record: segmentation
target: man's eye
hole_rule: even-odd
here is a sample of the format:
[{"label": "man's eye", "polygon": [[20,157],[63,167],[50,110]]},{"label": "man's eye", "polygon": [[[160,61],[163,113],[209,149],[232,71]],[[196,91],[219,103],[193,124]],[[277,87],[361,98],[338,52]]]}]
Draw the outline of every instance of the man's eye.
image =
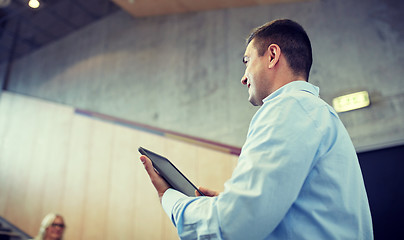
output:
[{"label": "man's eye", "polygon": [[247,56],[244,56],[242,60],[244,64],[248,64],[247,63],[249,59]]}]

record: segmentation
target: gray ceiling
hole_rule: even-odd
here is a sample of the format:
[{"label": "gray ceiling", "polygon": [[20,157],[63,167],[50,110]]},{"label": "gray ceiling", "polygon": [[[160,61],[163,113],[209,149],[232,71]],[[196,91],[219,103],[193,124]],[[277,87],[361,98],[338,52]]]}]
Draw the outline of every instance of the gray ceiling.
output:
[{"label": "gray ceiling", "polygon": [[17,59],[59,39],[89,24],[114,12],[120,8],[109,0],[40,0],[41,5],[38,9],[33,9],[28,6],[28,0],[0,0],[0,64],[8,62],[13,59]]}]

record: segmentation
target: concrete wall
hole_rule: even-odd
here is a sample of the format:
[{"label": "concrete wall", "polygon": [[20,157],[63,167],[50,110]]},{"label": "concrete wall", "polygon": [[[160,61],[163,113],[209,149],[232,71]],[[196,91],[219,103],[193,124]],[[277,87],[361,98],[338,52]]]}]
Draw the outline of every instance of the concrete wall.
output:
[{"label": "concrete wall", "polygon": [[399,0],[321,0],[315,0],[302,3],[282,4],[136,19],[124,12],[120,11],[14,63],[8,90],[110,115],[223,143],[238,146],[243,144],[250,119],[257,109],[249,105],[247,90],[239,83],[244,70],[241,60],[244,51],[244,40],[251,29],[268,21],[279,18],[291,18],[302,24],[311,38],[314,55],[314,61],[310,81],[321,88],[321,97],[330,103],[334,97],[359,90],[368,90],[373,105],[365,109],[339,114],[351,136],[358,151],[404,142],[404,72],[403,68],[404,52],[404,3]]}]

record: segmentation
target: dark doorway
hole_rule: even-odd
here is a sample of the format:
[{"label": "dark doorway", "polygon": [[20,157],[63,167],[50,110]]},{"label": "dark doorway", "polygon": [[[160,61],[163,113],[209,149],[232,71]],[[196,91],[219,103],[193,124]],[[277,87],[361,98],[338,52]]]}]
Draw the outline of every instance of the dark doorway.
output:
[{"label": "dark doorway", "polygon": [[358,155],[368,195],[373,221],[375,240],[390,239],[404,239],[404,145],[393,147],[383,149],[360,153]]}]

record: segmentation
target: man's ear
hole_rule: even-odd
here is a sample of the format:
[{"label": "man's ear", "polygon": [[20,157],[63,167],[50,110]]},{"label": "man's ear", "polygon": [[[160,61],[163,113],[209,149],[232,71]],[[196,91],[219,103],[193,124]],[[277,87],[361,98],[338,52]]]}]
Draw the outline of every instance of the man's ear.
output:
[{"label": "man's ear", "polygon": [[267,50],[269,54],[268,56],[269,60],[268,68],[273,68],[278,62],[280,57],[281,51],[280,47],[276,44],[271,44],[268,48]]}]

